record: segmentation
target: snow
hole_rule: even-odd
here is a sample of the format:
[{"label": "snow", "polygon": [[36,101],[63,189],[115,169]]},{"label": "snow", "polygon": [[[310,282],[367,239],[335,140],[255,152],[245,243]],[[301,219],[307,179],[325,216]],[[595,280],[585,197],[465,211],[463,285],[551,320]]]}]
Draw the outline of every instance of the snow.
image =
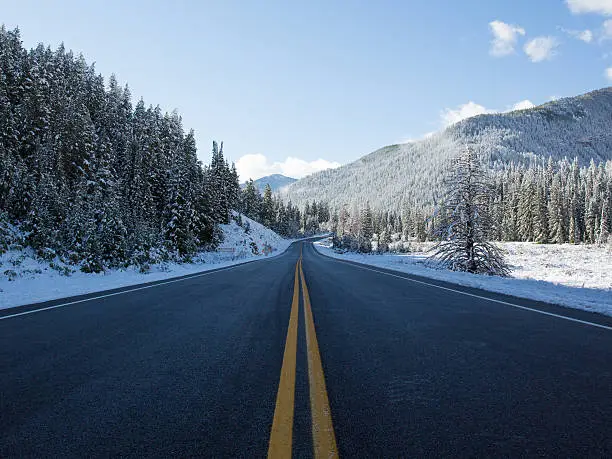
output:
[{"label": "snow", "polygon": [[[49,263],[35,257],[31,249],[12,250],[0,255],[0,309],[112,289],[202,272],[278,255],[284,252],[293,241],[283,238],[271,230],[254,221],[242,216],[243,226],[248,222],[250,228],[248,233],[235,222],[220,226],[225,236],[218,252],[203,252],[195,256],[192,263],[168,263],[151,265],[149,272],[143,273],[135,266],[124,269],[115,269],[100,273],[83,273],[74,266],[63,264],[55,260],[55,269]],[[254,254],[251,244],[255,244],[258,254]],[[73,272],[65,276],[60,271]]]},{"label": "snow", "polygon": [[348,260],[379,267],[504,294],[541,301],[612,316],[612,246],[563,244],[557,245],[545,245],[515,242],[498,244],[507,254],[507,260],[513,269],[511,278],[505,278],[449,271],[426,264],[427,250],[432,244],[413,244],[411,253],[403,254],[374,254],[340,253],[331,248],[331,241],[327,239],[315,243],[315,247],[322,253],[334,258]]}]

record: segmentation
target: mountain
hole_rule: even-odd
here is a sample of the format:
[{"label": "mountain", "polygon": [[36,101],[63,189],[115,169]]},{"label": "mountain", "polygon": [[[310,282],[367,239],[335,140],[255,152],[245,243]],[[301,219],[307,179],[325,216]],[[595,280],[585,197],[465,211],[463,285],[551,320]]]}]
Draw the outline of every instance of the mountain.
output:
[{"label": "mountain", "polygon": [[[256,187],[263,193],[266,184],[269,184],[273,192],[279,191],[280,189],[289,185],[297,181],[297,179],[285,176],[281,174],[273,174],[268,176],[263,177],[254,181]],[[246,184],[242,184],[243,188]]]},{"label": "mountain", "polygon": [[581,165],[587,165],[593,159],[596,163],[612,159],[612,88],[604,88],[580,96],[561,99],[532,108],[505,113],[481,115],[461,121],[429,137],[415,142],[386,146],[342,167],[315,173],[292,184],[282,192],[284,197],[299,205],[311,200],[326,201],[334,208],[347,204],[362,207],[368,202],[372,208],[398,210],[407,204],[429,205],[440,191],[443,177],[450,160],[469,144],[495,169],[503,169],[512,163],[528,165],[548,160],[549,156],[557,160],[577,157]]}]

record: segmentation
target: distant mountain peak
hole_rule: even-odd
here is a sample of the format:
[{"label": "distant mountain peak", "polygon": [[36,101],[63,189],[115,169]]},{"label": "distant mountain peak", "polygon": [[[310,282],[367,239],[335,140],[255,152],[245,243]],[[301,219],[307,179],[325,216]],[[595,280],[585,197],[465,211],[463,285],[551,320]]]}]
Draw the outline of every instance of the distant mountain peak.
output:
[{"label": "distant mountain peak", "polygon": [[293,178],[280,174],[272,174],[267,176],[266,176],[259,179],[257,180],[270,179],[279,179],[281,180],[286,179],[290,180],[297,181],[297,179]]},{"label": "distant mountain peak", "polygon": [[[279,191],[280,189],[290,185],[298,180],[297,179],[290,177],[285,176],[281,174],[272,174],[267,176],[260,178],[254,181],[255,186],[262,192],[264,191],[266,184],[269,184],[273,192]],[[244,187],[246,183],[244,183],[240,186]]]}]

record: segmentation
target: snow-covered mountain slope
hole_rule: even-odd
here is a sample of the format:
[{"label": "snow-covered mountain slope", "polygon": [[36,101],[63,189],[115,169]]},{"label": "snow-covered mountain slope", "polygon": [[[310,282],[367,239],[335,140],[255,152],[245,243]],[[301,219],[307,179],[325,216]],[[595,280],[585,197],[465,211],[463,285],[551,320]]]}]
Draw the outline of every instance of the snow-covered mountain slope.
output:
[{"label": "snow-covered mountain slope", "polygon": [[[220,225],[224,235],[224,239],[217,251],[219,253],[233,253],[235,258],[240,259],[248,258],[261,255],[268,255],[279,250],[283,251],[287,248],[291,241],[283,238],[272,230],[257,222],[241,214],[242,227],[234,221],[227,225]],[[236,212],[233,217],[237,217]]]},{"label": "snow-covered mountain slope", "polygon": [[596,162],[612,159],[612,88],[604,88],[581,96],[557,100],[533,108],[506,113],[480,115],[455,124],[423,140],[384,147],[340,168],[322,171],[301,179],[284,190],[284,197],[299,205],[314,199],[326,201],[336,207],[344,204],[364,206],[367,201],[374,208],[399,210],[406,203],[426,204],[431,202],[434,195],[440,188],[442,176],[449,160],[457,155],[467,144],[472,145],[481,156],[490,160],[492,168],[501,168],[511,162],[527,164],[552,158],[559,159],[577,157],[582,165],[587,165],[592,158]]},{"label": "snow-covered mountain slope", "polygon": [[[142,272],[141,267],[133,266],[123,269],[108,270],[102,273],[86,273],[79,271],[78,266],[68,264],[57,258],[50,263],[35,257],[33,250],[22,246],[17,241],[5,252],[0,254],[0,309],[111,289],[187,275],[233,265],[255,259],[278,255],[286,250],[292,241],[283,238],[268,228],[242,215],[242,227],[234,221],[227,225],[220,225],[225,238],[216,252],[201,252],[194,257],[191,263],[163,262],[151,265]],[[15,230],[15,240],[20,237]]]}]

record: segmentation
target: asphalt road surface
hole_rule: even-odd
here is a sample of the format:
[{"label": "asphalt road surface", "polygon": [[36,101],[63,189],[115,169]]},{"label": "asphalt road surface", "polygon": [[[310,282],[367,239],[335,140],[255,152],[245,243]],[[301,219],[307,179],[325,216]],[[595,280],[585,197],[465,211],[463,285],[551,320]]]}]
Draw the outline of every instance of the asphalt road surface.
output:
[{"label": "asphalt road surface", "polygon": [[131,288],[0,311],[0,457],[195,457],[507,457],[612,457],[612,322],[610,318],[330,259],[317,253],[310,243],[295,243],[284,255],[135,290]]}]

